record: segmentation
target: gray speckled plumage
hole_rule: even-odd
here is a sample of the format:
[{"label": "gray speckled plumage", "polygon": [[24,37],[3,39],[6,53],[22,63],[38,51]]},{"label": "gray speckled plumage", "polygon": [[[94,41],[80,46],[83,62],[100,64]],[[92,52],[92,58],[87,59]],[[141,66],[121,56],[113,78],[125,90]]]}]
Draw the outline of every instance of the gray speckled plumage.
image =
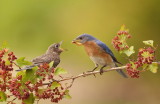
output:
[{"label": "gray speckled plumage", "polygon": [[56,43],[49,46],[45,54],[42,55],[35,58],[31,61],[33,64],[34,65],[28,66],[27,66],[24,68],[16,70],[17,71],[25,70],[30,69],[31,69],[36,66],[38,66],[44,63],[49,63],[53,61],[54,61],[53,67],[56,68],[57,66],[60,62],[60,55],[63,51],[64,50],[60,48],[61,44],[61,41],[60,43]]}]

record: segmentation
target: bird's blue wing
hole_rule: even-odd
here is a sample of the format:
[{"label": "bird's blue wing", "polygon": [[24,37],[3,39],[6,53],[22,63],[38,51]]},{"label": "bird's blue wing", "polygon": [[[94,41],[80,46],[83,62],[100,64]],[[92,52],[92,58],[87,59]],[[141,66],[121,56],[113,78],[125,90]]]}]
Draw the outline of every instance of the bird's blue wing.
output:
[{"label": "bird's blue wing", "polygon": [[[96,44],[100,46],[104,51],[110,55],[115,63],[116,67],[118,67],[116,63],[122,64],[119,62],[118,62],[113,53],[109,48],[107,45],[102,42],[98,40],[94,41],[96,42]],[[119,69],[120,70],[115,70],[120,74],[125,78],[129,78],[127,76],[123,71]]]},{"label": "bird's blue wing", "polygon": [[98,45],[107,53],[111,56],[114,61],[115,62],[120,64],[122,63],[118,62],[113,53],[109,48],[107,45],[102,42],[98,40],[95,41],[97,45]]}]

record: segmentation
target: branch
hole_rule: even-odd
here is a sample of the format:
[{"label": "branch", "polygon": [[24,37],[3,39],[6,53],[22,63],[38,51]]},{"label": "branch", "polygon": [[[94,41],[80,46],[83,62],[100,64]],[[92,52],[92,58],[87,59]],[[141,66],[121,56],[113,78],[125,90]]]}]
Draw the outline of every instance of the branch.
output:
[{"label": "branch", "polygon": [[[72,80],[71,87],[72,85],[74,80],[81,77],[84,77],[97,74],[101,72],[99,71],[95,71],[91,72],[85,72],[76,76],[65,78],[64,78],[60,80],[56,80],[54,81],[61,82],[69,80]],[[103,71],[103,72],[107,72],[121,69],[124,69],[128,66],[122,66],[120,67],[116,67],[104,70]],[[52,82],[48,83],[43,83],[43,85],[48,85],[52,83]],[[69,87],[70,89],[70,86]]]},{"label": "branch", "polygon": [[[71,85],[66,88],[68,89],[72,86],[75,79],[82,77],[90,76],[91,75],[95,75],[99,73],[100,73],[100,69],[99,71],[87,72],[83,72],[83,73],[76,76],[69,77],[58,80],[54,80],[51,82],[47,83],[43,83],[43,85],[48,85],[55,81],[57,82],[61,82],[69,80],[72,80],[71,84],[69,84]],[[116,67],[104,70],[102,71],[104,72],[106,72],[122,69],[120,70],[125,69],[128,67],[126,66],[122,66],[120,67]],[[158,62],[154,62],[152,63],[157,63],[159,66],[160,64],[159,60]]]},{"label": "branch", "polygon": [[7,104],[11,103],[12,104],[14,100],[18,99],[16,98],[12,99],[10,102],[9,100]]},{"label": "branch", "polygon": [[158,63],[156,64],[160,65],[160,61],[156,62],[151,62],[154,63]]}]

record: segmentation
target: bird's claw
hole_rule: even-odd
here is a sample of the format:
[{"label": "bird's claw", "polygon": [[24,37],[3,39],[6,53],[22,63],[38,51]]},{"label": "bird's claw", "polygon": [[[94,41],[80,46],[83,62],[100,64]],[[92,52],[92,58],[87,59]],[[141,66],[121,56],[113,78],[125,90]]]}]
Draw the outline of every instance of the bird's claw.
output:
[{"label": "bird's claw", "polygon": [[103,73],[103,69],[100,69],[100,75],[104,74]]},{"label": "bird's claw", "polygon": [[95,78],[97,77],[95,76],[97,75],[93,74]]},{"label": "bird's claw", "polygon": [[83,77],[85,77],[86,72],[83,72]]},{"label": "bird's claw", "polygon": [[[91,73],[95,71],[93,70],[89,71],[86,72]],[[94,77],[96,77],[95,73],[94,75],[93,73]]]}]

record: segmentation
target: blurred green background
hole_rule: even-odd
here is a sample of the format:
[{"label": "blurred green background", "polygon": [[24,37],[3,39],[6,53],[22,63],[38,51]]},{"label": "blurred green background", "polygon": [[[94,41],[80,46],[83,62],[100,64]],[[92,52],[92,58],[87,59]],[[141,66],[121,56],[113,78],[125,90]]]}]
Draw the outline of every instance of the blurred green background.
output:
[{"label": "blurred green background", "polygon": [[[129,28],[132,35],[133,36],[129,42],[130,45],[134,45],[137,51],[139,47],[144,47],[142,41],[145,40],[153,39],[158,46],[160,43],[159,39],[160,37],[159,30],[160,32],[160,0],[0,0],[0,42],[7,41],[10,47],[15,53],[19,57],[25,56],[29,60],[45,52],[45,51],[49,45],[55,42],[64,41],[62,47],[68,49],[69,51],[63,53],[61,57],[62,59],[60,66],[65,68],[69,73],[69,75],[76,75],[85,71],[91,69],[95,66],[88,57],[84,51],[83,47],[79,47],[70,43],[72,40],[79,35],[85,33],[91,34],[104,42],[112,49],[117,59],[124,63],[126,62],[123,56],[118,54],[114,49],[111,43],[112,38],[114,37],[122,24],[124,24]],[[101,76],[99,75],[95,78],[93,76],[77,79],[74,84],[70,91],[72,98],[71,100],[63,100],[58,104],[160,104],[160,80],[159,71],[156,75],[149,72],[142,73],[140,79],[125,79],[123,78],[115,72],[109,72]],[[48,104],[52,104],[46,100],[39,103],[44,104],[46,101]],[[157,53],[159,55],[159,48]],[[159,59],[159,56],[156,58]]]}]

